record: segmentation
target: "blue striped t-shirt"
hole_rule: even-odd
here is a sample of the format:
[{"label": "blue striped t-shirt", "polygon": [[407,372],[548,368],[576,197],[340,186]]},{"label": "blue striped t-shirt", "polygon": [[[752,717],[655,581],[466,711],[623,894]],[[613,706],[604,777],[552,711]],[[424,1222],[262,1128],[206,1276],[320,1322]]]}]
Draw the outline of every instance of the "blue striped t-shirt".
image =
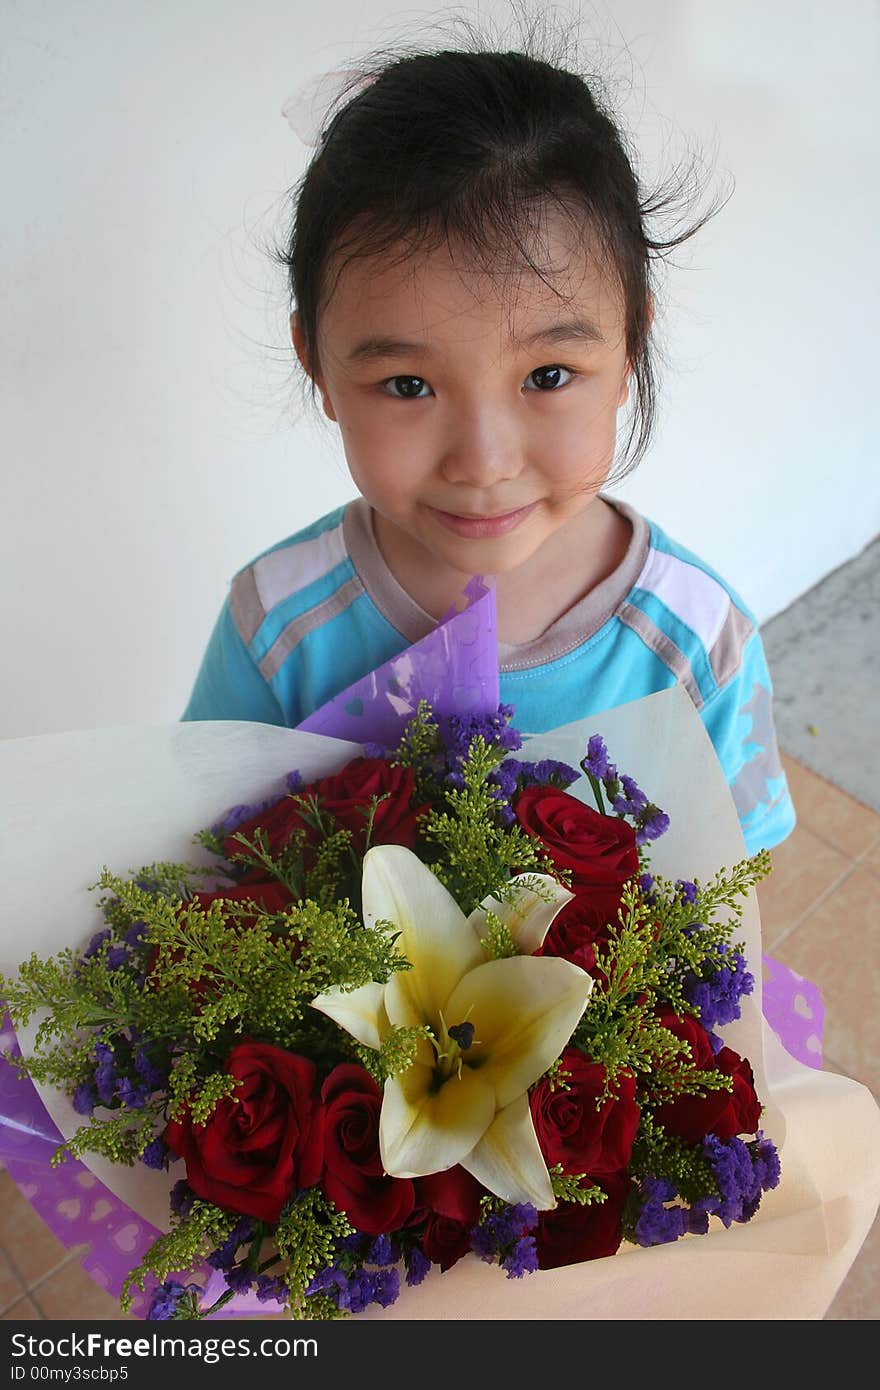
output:
[{"label": "blue striped t-shirt", "polygon": [[[540,733],[681,683],[701,716],[731,788],[749,854],[779,844],[794,828],[795,814],[778,751],[772,713],[772,686],[755,617],[733,590],[709,566],[620,499],[604,498],[632,523],[632,539],[620,566],[535,639],[515,646],[499,643],[500,699],[515,707],[515,725],[524,733]],[[359,496],[264,552],[236,574],[210,637],[183,720],[247,720],[294,727],[334,696],[424,636],[437,624],[394,579],[375,542],[369,505]]]}]

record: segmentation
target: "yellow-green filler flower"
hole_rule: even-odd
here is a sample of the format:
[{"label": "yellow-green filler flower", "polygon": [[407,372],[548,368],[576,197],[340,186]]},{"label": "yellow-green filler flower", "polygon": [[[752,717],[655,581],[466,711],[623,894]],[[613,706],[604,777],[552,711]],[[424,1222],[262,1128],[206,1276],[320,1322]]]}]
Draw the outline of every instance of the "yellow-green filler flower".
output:
[{"label": "yellow-green filler flower", "polygon": [[559,1056],[585,1009],[594,982],[582,969],[560,958],[538,958],[530,954],[488,960],[479,940],[486,932],[486,909],[501,918],[521,950],[537,950],[555,915],[573,895],[547,875],[520,876],[530,884],[541,883],[550,903],[523,882],[511,880],[517,897],[512,904],[489,898],[468,918],[432,872],[409,850],[396,844],[372,847],[364,858],[362,896],[366,927],[390,922],[400,934],[397,947],[413,968],[395,972],[386,984],[372,983],[347,992],[337,986],[315,998],[313,1004],[365,1045],[378,1049],[389,1028],[427,1025],[433,1037],[420,1040],[416,1060],[406,1070],[386,1080],[380,1118],[380,1152],[388,1175],[414,1178],[461,1165],[492,1193],[510,1202],[528,1202],[542,1210],[555,1206],[549,1174],[539,1148],[528,1103],[528,1089]]}]

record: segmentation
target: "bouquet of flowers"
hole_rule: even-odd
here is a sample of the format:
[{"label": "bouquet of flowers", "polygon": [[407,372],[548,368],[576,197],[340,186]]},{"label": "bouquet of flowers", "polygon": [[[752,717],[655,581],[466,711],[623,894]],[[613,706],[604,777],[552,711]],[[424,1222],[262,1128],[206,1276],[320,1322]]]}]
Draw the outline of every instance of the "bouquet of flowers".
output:
[{"label": "bouquet of flowers", "polygon": [[[701,882],[652,873],[651,849],[669,818],[612,760],[599,732],[590,737],[577,769],[557,760],[523,761],[509,705],[490,716],[439,716],[422,700],[395,750],[369,749],[330,775],[304,780],[300,768],[289,771],[283,792],[257,807],[237,805],[197,838],[210,863],[155,862],[124,878],[105,869],[99,879],[103,925],[84,949],[30,957],[0,988],[16,1025],[40,1015],[33,1057],[17,1065],[34,1079],[65,1091],[82,1121],[57,1152],[168,1172],[171,1228],[156,1238],[122,1288],[122,1308],[130,1307],[132,1286],[149,1289],[149,1318],[202,1318],[247,1292],[300,1318],[328,1318],[390,1304],[434,1265],[445,1273],[467,1254],[500,1266],[509,1278],[614,1254],[623,1241],[646,1248],[751,1219],[781,1173],[776,1147],[761,1129],[762,1106],[750,1063],[721,1038],[755,983],[736,937],[742,901],[770,866],[765,851]],[[226,1288],[209,1302],[194,1272],[204,1263],[220,1273]]]}]

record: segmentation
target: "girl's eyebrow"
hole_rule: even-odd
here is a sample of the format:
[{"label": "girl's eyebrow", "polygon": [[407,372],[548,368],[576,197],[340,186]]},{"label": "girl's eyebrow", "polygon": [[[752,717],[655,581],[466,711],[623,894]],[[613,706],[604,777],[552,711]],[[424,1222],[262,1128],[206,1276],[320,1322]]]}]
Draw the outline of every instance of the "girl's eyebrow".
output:
[{"label": "girl's eyebrow", "polygon": [[[590,343],[605,343],[604,337],[596,324],[586,317],[580,316],[540,329],[513,343],[516,348],[528,348],[540,343],[585,342]],[[431,356],[434,351],[430,344],[384,336],[372,336],[356,345],[346,356],[347,363],[356,363],[416,354]]]}]

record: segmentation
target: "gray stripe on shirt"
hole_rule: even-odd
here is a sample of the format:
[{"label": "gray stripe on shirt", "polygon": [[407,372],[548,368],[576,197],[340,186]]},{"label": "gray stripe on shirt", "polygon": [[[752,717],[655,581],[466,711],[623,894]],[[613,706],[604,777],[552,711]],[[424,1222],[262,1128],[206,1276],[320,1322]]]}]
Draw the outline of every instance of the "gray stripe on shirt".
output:
[{"label": "gray stripe on shirt", "polygon": [[241,572],[233,579],[230,592],[230,607],[237,630],[247,644],[251,643],[266,615],[258,590],[253,565]]},{"label": "gray stripe on shirt", "polygon": [[355,575],[326,599],[289,622],[259,664],[259,668],[265,680],[271,680],[278,672],[286,659],[307,634],[334,618],[352,604],[365,590],[359,578]]},{"label": "gray stripe on shirt", "polygon": [[697,710],[701,709],[704,702],[695,679],[690,663],[680,650],[653,622],[643,611],[631,604],[623,604],[618,610],[617,615],[624,624],[631,628],[660,659],[686,689]]},{"label": "gray stripe on shirt", "polygon": [[732,602],[722,628],[709,654],[709,661],[717,684],[722,687],[741,666],[742,653],[745,645],[754,630],[753,624]]}]

